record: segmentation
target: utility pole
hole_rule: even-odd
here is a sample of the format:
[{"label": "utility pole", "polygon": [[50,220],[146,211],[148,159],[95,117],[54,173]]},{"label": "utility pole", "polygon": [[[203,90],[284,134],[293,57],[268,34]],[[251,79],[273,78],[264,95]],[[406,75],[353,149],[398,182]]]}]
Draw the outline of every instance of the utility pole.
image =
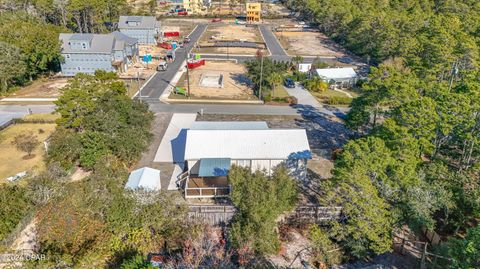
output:
[{"label": "utility pole", "polygon": [[189,74],[188,61],[188,57],[187,59],[187,66],[186,64],[187,72],[187,97],[190,98],[190,83]]},{"label": "utility pole", "polygon": [[141,91],[141,89],[139,79],[139,71],[137,71],[137,84],[139,91],[139,100],[141,101],[142,96]]},{"label": "utility pole", "polygon": [[264,59],[262,51],[261,53],[260,51],[261,55],[261,68],[260,81],[259,96],[260,100],[263,100],[262,96],[262,92],[263,76],[263,65]]}]

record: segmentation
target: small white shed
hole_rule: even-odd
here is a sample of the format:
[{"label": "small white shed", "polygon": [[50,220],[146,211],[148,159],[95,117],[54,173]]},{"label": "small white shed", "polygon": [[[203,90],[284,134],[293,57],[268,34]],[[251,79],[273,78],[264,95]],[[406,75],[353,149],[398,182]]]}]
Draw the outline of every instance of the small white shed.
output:
[{"label": "small white shed", "polygon": [[141,189],[149,191],[159,191],[161,188],[160,174],[160,170],[155,169],[147,167],[145,167],[132,171],[129,176],[128,180],[125,186],[125,189],[135,190],[139,190]]}]

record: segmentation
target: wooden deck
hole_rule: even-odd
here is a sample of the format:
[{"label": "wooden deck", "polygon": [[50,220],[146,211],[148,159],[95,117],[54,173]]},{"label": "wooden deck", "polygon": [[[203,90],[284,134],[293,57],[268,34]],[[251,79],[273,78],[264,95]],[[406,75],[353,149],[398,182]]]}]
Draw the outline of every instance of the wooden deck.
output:
[{"label": "wooden deck", "polygon": [[201,177],[191,176],[187,181],[185,188],[185,198],[207,198],[226,197],[230,195],[230,186],[226,177]]}]

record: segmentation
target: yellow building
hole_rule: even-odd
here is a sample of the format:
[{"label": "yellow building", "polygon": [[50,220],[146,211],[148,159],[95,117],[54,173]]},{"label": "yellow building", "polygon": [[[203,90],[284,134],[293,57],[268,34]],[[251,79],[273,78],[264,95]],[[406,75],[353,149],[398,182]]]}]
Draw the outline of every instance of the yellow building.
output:
[{"label": "yellow building", "polygon": [[260,22],[261,16],[261,3],[246,3],[246,12],[247,22]]}]

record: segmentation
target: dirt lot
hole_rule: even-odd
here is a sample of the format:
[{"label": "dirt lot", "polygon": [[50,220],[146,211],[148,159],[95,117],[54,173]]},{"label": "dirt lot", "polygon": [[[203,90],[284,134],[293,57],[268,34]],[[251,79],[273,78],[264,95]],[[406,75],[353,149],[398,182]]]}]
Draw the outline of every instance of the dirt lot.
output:
[{"label": "dirt lot", "polygon": [[170,19],[165,19],[161,21],[162,27],[162,31],[165,32],[172,32],[176,31],[180,32],[180,37],[176,38],[169,38],[169,40],[172,40],[183,41],[183,38],[187,36],[192,32],[195,27],[196,24],[201,23],[205,23],[209,21],[210,20],[200,19],[179,19],[174,18]]},{"label": "dirt lot", "polygon": [[42,78],[32,82],[30,85],[26,86],[15,92],[8,97],[17,98],[54,98],[60,96],[60,89],[67,85],[67,78],[52,79],[46,78]]},{"label": "dirt lot", "polygon": [[[44,148],[43,143],[51,134],[54,131],[56,124],[40,124],[26,123],[24,124],[16,124],[11,126],[0,132],[0,183],[5,182],[5,178],[12,176],[22,171],[26,171],[30,174],[44,168],[43,157],[45,151]],[[32,132],[40,142],[33,153],[35,157],[25,160],[21,158],[27,154],[17,150],[13,144],[12,146],[12,141],[17,134]],[[39,130],[43,130],[43,132]]]},{"label": "dirt lot", "polygon": [[[213,45],[213,41],[233,41],[256,42],[264,42],[259,30],[255,27],[247,27],[244,25],[238,25],[231,23],[219,23],[217,24],[210,24],[207,29],[199,40],[198,45],[203,46]],[[223,54],[227,53],[236,54],[255,54],[258,50],[255,48],[235,48],[231,47],[227,48],[226,47],[218,48],[212,48],[195,48],[193,52],[200,53],[219,53]]]},{"label": "dirt lot", "polygon": [[282,46],[289,55],[316,56],[328,56],[339,57],[346,56],[346,51],[341,47],[323,34],[319,32],[274,32],[280,42]]},{"label": "dirt lot", "polygon": [[[205,66],[190,70],[190,83],[191,97],[195,98],[218,99],[250,100],[255,100],[256,98],[253,93],[250,80],[245,76],[246,69],[243,65],[230,62],[226,62],[220,61],[216,62],[212,61],[207,61]],[[224,82],[223,83],[223,88],[207,87],[200,86],[202,76],[207,76],[209,75],[223,75]],[[186,75],[181,77],[177,86],[182,87],[187,87]],[[175,94],[172,94],[171,98],[175,98]]]}]

